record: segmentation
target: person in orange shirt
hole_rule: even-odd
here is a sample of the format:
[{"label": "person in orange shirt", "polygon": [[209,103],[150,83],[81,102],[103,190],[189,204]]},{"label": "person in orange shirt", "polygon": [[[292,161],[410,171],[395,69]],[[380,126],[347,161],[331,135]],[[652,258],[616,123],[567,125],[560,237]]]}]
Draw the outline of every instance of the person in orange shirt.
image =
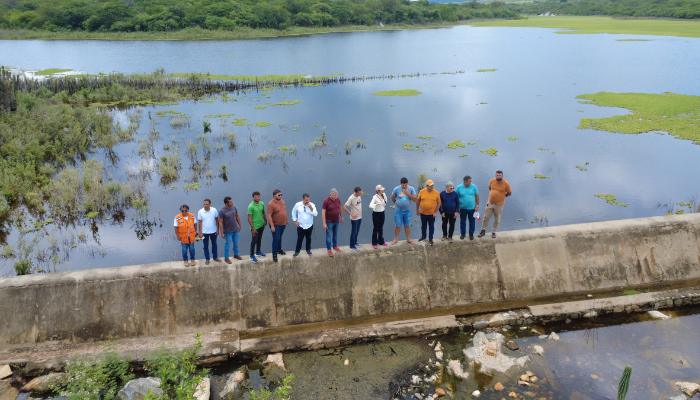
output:
[{"label": "person in orange shirt", "polygon": [[439,192],[434,189],[434,184],[433,180],[429,179],[426,182],[426,187],[420,190],[416,200],[418,212],[420,214],[421,222],[421,237],[418,242],[426,240],[426,227],[428,231],[428,240],[431,246],[433,244],[434,226],[436,215],[441,203]]},{"label": "person in orange shirt", "polygon": [[489,181],[488,188],[489,194],[481,230],[478,236],[483,237],[486,233],[490,219],[493,215],[494,219],[492,234],[492,238],[496,238],[496,232],[499,227],[504,205],[505,205],[505,198],[511,196],[512,192],[509,182],[503,178],[503,172],[499,169],[494,177]]},{"label": "person in orange shirt", "polygon": [[[183,204],[180,208],[180,213],[175,216],[174,223],[174,230],[176,238],[180,241],[183,261],[185,267],[190,266],[195,266],[195,243],[197,238],[196,223],[195,217],[193,213],[189,212],[189,205]],[[188,252],[189,254],[189,261],[188,258]]]}]

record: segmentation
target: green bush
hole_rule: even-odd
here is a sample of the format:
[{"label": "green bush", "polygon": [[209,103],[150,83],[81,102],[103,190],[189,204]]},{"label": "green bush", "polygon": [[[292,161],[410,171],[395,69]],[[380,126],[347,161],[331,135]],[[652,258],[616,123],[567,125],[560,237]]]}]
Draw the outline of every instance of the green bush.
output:
[{"label": "green bush", "polygon": [[31,273],[32,268],[33,264],[32,264],[31,260],[25,259],[21,259],[15,263],[14,268],[16,272],[17,275],[26,275]]},{"label": "green bush", "polygon": [[71,400],[112,400],[117,398],[117,393],[124,384],[133,378],[130,368],[129,363],[124,359],[115,354],[108,354],[105,358],[95,363],[80,361],[71,362],[67,364],[66,371],[68,378],[54,387],[55,391]]},{"label": "green bush", "polygon": [[291,398],[292,390],[292,383],[295,378],[293,374],[289,374],[284,377],[279,385],[272,391],[267,388],[263,387],[253,390],[248,393],[249,397],[249,400],[288,400]]},{"label": "green bush", "polygon": [[180,351],[175,352],[163,349],[156,353],[154,357],[147,361],[146,368],[150,375],[160,379],[163,394],[159,397],[151,394],[145,400],[188,400],[192,399],[198,384],[207,376],[208,370],[197,370],[196,362],[198,353],[202,347],[201,335],[197,335],[193,347]]}]

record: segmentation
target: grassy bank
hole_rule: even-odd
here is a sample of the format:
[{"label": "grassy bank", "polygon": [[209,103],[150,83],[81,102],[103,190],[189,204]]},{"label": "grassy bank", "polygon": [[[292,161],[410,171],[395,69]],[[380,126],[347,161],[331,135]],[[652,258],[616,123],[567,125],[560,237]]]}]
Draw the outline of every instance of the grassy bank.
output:
[{"label": "grassy bank", "polygon": [[598,34],[602,33],[615,34],[652,35],[665,36],[700,37],[700,20],[643,19],[626,19],[596,16],[573,16],[533,17],[510,20],[486,20],[469,23],[474,26],[523,27],[538,27],[563,29],[556,33],[569,34]]},{"label": "grassy bank", "polygon": [[586,118],[582,119],[579,127],[583,129],[591,129],[622,133],[635,134],[660,131],[668,133],[679,138],[693,141],[700,144],[700,132],[698,128],[700,124],[700,96],[685,95],[670,93],[657,94],[641,93],[617,93],[602,92],[578,96],[578,98],[599,106],[624,108],[630,110],[629,114],[615,116],[604,118]]},{"label": "grassy bank", "polygon": [[257,39],[301,36],[318,34],[352,32],[389,31],[412,29],[429,29],[451,27],[463,23],[433,23],[429,24],[405,24],[373,25],[369,26],[363,25],[357,25],[330,27],[292,27],[282,30],[258,28],[239,28],[231,30],[210,30],[198,28],[194,28],[168,32],[103,32],[69,31],[15,30],[0,30],[0,39],[9,40],[41,39],[48,40],[230,40]]}]

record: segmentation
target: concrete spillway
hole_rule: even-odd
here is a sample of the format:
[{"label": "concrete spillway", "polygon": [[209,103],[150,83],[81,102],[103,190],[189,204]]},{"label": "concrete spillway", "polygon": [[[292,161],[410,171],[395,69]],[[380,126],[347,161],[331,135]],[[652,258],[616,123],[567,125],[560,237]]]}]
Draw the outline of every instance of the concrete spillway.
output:
[{"label": "concrete spillway", "polygon": [[78,344],[88,342],[125,339],[138,343],[143,340],[177,335],[189,337],[196,332],[208,332],[225,348],[236,350],[232,343],[247,335],[286,329],[290,327],[377,318],[399,319],[417,315],[439,315],[503,309],[519,304],[531,304],[565,298],[584,293],[600,293],[626,288],[695,284],[700,280],[700,214],[681,215],[613,221],[504,232],[495,240],[489,238],[473,241],[438,242],[433,246],[402,244],[377,251],[370,249],[329,258],[324,251],[317,251],[314,256],[282,257],[279,263],[265,262],[254,265],[247,262],[186,268],[176,262],[25,276],[0,279],[0,353],[8,354],[16,349],[61,343]]}]

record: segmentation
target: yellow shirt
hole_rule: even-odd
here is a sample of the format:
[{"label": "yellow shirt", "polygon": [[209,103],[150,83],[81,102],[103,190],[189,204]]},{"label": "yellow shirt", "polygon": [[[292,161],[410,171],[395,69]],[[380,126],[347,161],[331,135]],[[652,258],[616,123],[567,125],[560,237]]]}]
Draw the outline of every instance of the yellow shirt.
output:
[{"label": "yellow shirt", "polygon": [[497,179],[493,178],[489,182],[489,195],[488,202],[489,204],[502,205],[505,203],[506,194],[512,193],[512,191],[508,181],[503,179],[499,182]]},{"label": "yellow shirt", "polygon": [[434,189],[430,192],[426,187],[420,191],[418,195],[419,207],[419,213],[425,215],[431,215],[435,213],[438,209],[440,205],[440,199],[439,192]]}]

